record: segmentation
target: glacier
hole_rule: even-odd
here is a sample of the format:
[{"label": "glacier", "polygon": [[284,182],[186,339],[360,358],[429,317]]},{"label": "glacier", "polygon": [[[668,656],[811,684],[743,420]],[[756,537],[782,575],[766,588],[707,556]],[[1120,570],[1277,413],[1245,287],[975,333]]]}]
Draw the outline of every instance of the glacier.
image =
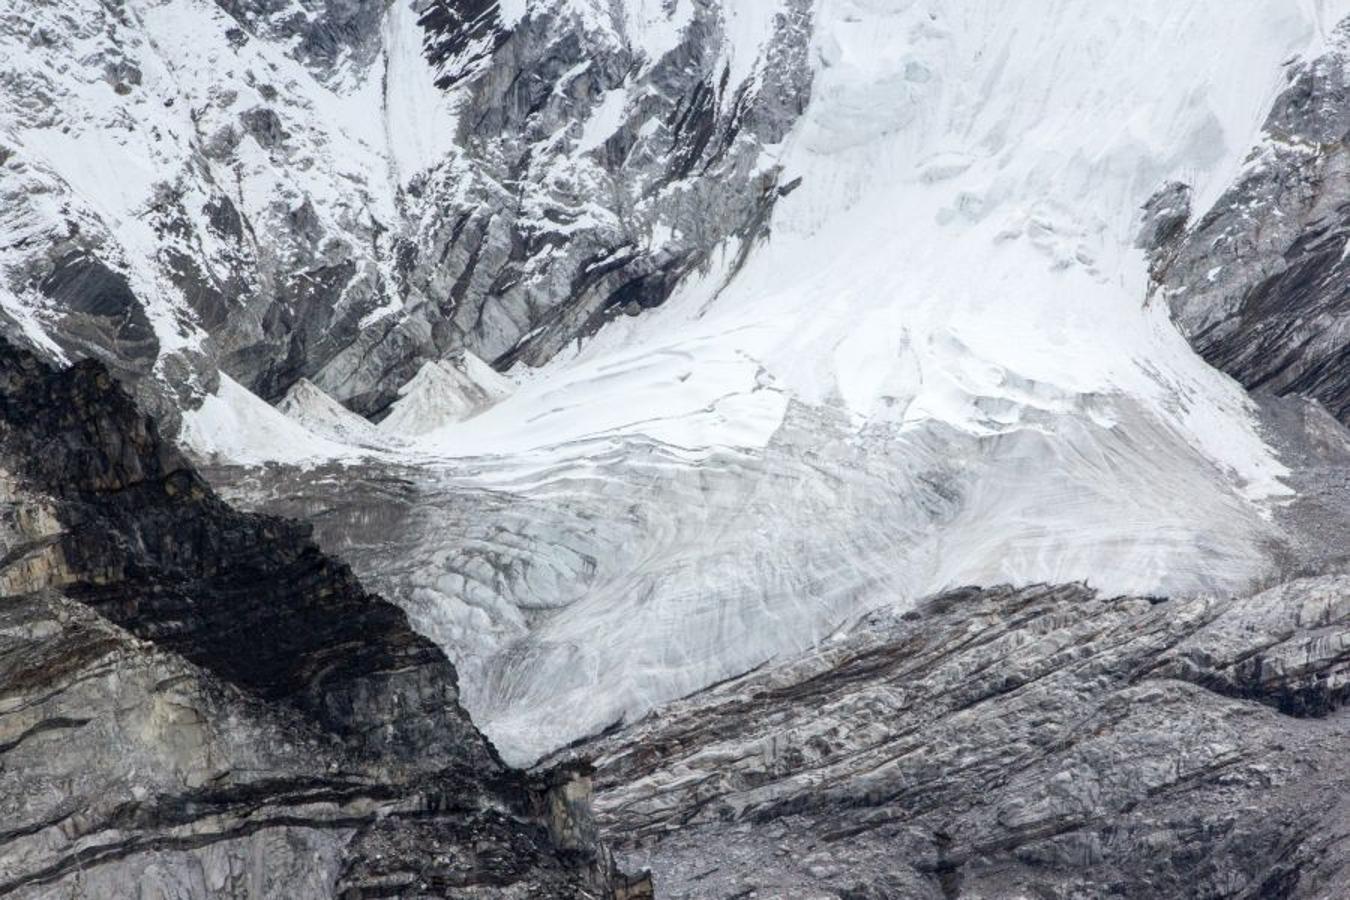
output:
[{"label": "glacier", "polygon": [[[534,368],[522,365],[466,420],[463,399],[410,384],[416,423],[397,422],[398,443],[375,447],[269,406],[227,377],[201,408],[184,413],[183,440],[203,458],[252,467],[228,489],[254,504],[316,512],[318,533],[459,661],[466,705],[510,762],[521,762],[786,653],[808,649],[875,607],[901,607],[953,585],[1086,582],[1102,592],[1183,595],[1250,588],[1275,571],[1288,469],[1268,443],[1248,395],[1196,355],[1149,292],[1147,260],[1134,244],[1142,204],[1169,180],[1190,183],[1203,210],[1232,182],[1292,59],[1315,54],[1350,3],[1261,0],[1143,0],[1129,4],[892,0],[821,0],[812,14],[810,103],[781,141],[763,147],[756,166],[783,173],[766,237],[730,238],[659,307],[613,321]],[[417,171],[446,151],[435,117],[455,115],[427,86],[428,66],[392,38],[409,26],[402,2],[390,11],[388,71],[423,86],[385,120],[399,136],[384,166]],[[726,52],[738,78],[758,78],[774,3],[739,5]],[[678,42],[680,17],[633,4],[624,24],[628,43],[661,48]],[[602,141],[624,97],[604,97],[582,141]],[[267,460],[292,465],[258,475]]]}]

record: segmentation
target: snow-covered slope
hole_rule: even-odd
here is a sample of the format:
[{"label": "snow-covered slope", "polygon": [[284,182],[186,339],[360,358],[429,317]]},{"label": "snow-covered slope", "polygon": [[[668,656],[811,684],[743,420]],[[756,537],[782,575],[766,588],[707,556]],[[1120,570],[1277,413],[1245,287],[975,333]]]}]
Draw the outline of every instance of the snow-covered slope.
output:
[{"label": "snow-covered slope", "polygon": [[[763,240],[728,238],[662,307],[617,321],[519,378],[519,390],[479,416],[429,432],[414,443],[416,502],[400,516],[398,560],[362,533],[359,513],[329,535],[464,663],[466,699],[501,748],[520,760],[787,651],[806,648],[861,611],[966,583],[1086,581],[1107,592],[1176,593],[1235,589],[1270,574],[1282,535],[1270,512],[1285,492],[1282,464],[1263,441],[1247,394],[1197,357],[1148,293],[1147,259],[1134,245],[1142,204],[1170,179],[1191,183],[1201,204],[1216,198],[1240,164],[1293,55],[1313,53],[1349,4],[1249,0],[1237,16],[1229,0],[1148,0],[1127,4],[985,0],[822,0],[813,12],[811,100],[793,127],[756,157],[781,186]],[[759,47],[760,26],[737,16],[748,44]],[[729,60],[747,56],[732,37]]]},{"label": "snow-covered slope", "polygon": [[341,442],[333,435],[312,430],[302,416],[294,418],[268,404],[227,376],[221,376],[217,391],[207,397],[200,407],[184,417],[180,442],[204,461],[247,465],[271,462],[302,463],[329,459],[352,458],[360,455],[359,444]]}]

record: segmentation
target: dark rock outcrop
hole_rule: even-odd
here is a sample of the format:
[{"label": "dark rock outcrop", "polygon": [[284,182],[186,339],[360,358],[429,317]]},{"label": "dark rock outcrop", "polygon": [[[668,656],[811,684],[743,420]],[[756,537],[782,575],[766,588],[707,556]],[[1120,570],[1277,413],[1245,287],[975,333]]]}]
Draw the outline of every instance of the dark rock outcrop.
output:
[{"label": "dark rock outcrop", "polygon": [[1157,191],[1143,207],[1141,228],[1136,240],[1136,246],[1148,253],[1150,261],[1150,271],[1154,278],[1161,277],[1170,261],[1169,253],[1189,222],[1192,212],[1192,189],[1188,185],[1173,181]]},{"label": "dark rock outcrop", "polygon": [[507,767],[459,705],[455,670],[439,649],[411,629],[402,611],[365,591],[347,567],[321,554],[298,522],[237,512],[217,497],[98,362],[54,372],[31,354],[0,342],[0,765],[0,895],[126,896],[133,886],[174,884],[191,896],[267,897],[474,896],[591,897],[629,889],[584,816],[589,782],[575,769],[531,777]]},{"label": "dark rock outcrop", "polygon": [[117,358],[127,360],[132,371],[147,372],[158,355],[158,342],[148,319],[124,276],[116,272],[92,255],[78,251],[71,251],[55,261],[37,286],[43,296],[67,312],[60,340],[74,353],[96,351],[106,346],[113,349]]},{"label": "dark rock outcrop", "polygon": [[305,0],[302,4],[288,0],[215,0],[216,4],[239,24],[237,39],[242,47],[251,35],[289,43],[295,58],[306,64],[320,78],[331,76],[336,65],[349,53],[357,62],[369,62],[379,51],[379,26],[390,0]]}]

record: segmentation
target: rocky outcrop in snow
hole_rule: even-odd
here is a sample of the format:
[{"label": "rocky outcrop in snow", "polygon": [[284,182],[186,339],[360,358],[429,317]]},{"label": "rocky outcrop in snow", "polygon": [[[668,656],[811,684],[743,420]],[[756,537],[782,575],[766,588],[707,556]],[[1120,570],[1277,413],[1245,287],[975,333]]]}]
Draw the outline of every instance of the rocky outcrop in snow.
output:
[{"label": "rocky outcrop in snow", "polygon": [[462,154],[412,183],[425,214],[415,235],[410,280],[433,306],[416,315],[432,328],[448,327],[482,358],[543,362],[574,336],[593,330],[608,317],[660,304],[687,273],[708,265],[712,251],[733,237],[743,250],[760,237],[783,186],[768,147],[781,142],[809,99],[811,69],[807,59],[811,4],[798,0],[774,0],[761,4],[603,4],[558,0],[533,4],[496,39],[492,57],[479,60],[438,52],[438,43],[463,39],[430,13],[424,21],[443,78],[464,85],[457,138]]}]

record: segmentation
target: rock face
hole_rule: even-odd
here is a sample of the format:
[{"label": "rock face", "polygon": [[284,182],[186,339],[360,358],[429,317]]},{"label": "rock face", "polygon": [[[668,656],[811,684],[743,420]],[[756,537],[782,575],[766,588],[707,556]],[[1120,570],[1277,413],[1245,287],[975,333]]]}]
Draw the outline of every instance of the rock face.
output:
[{"label": "rock face", "polygon": [[54,372],[32,355],[0,342],[0,467],[3,471],[0,572],[0,801],[5,805],[0,833],[0,892],[22,896],[126,896],[152,889],[176,895],[225,897],[434,896],[588,897],[629,890],[586,820],[586,771],[573,767],[530,778],[506,767],[460,706],[455,669],[434,644],[412,631],[402,611],[364,591],[348,568],[322,555],[297,522],[236,512],[219,499],[97,362]]},{"label": "rock face", "polygon": [[1254,150],[1237,182],[1188,230],[1174,229],[1172,238],[1159,234],[1161,251],[1155,263],[1155,275],[1177,321],[1200,354],[1250,388],[1315,397],[1343,423],[1350,423],[1350,293],[1347,289],[1347,242],[1350,238],[1350,217],[1346,212],[1350,125],[1350,75],[1350,23],[1340,24],[1325,56],[1289,66],[1288,83],[1266,121],[1263,140]]},{"label": "rock face", "polygon": [[[428,53],[440,71],[440,87],[462,85],[455,158],[415,179],[408,189],[425,211],[407,249],[409,283],[428,302],[395,327],[411,340],[427,329],[441,346],[447,333],[487,360],[543,362],[574,336],[596,329],[606,318],[660,304],[685,274],[707,265],[714,249],[732,237],[743,250],[760,236],[782,187],[764,148],[781,142],[809,99],[810,71],[806,58],[811,4],[797,0],[776,0],[751,11],[713,2],[678,8],[650,4],[539,3],[508,27],[497,5],[439,1],[423,17]],[[372,335],[362,342],[389,342],[389,336]]]},{"label": "rock face", "polygon": [[659,305],[687,274],[707,267],[718,247],[735,258],[765,233],[769,212],[785,191],[772,153],[809,98],[810,2],[777,0],[746,9],[730,4],[599,4],[586,0],[542,0],[508,14],[496,3],[459,0],[140,0],[119,4],[43,1],[4,18],[0,38],[6,68],[0,90],[0,327],[53,359],[101,358],[167,423],[214,391],[219,370],[273,403],[304,377],[363,415],[380,414],[425,363],[465,349],[501,366],[520,358],[535,365],[616,315]]},{"label": "rock face", "polygon": [[876,612],[808,654],[779,662],[685,700],[581,751],[596,756],[597,809],[602,826],[632,859],[651,863],[663,897],[953,898],[958,897],[1338,897],[1350,877],[1350,811],[1344,755],[1350,735],[1350,578],[1326,577],[1298,581],[1238,600],[1102,597],[1080,586],[959,590],[928,601],[909,613]]}]

